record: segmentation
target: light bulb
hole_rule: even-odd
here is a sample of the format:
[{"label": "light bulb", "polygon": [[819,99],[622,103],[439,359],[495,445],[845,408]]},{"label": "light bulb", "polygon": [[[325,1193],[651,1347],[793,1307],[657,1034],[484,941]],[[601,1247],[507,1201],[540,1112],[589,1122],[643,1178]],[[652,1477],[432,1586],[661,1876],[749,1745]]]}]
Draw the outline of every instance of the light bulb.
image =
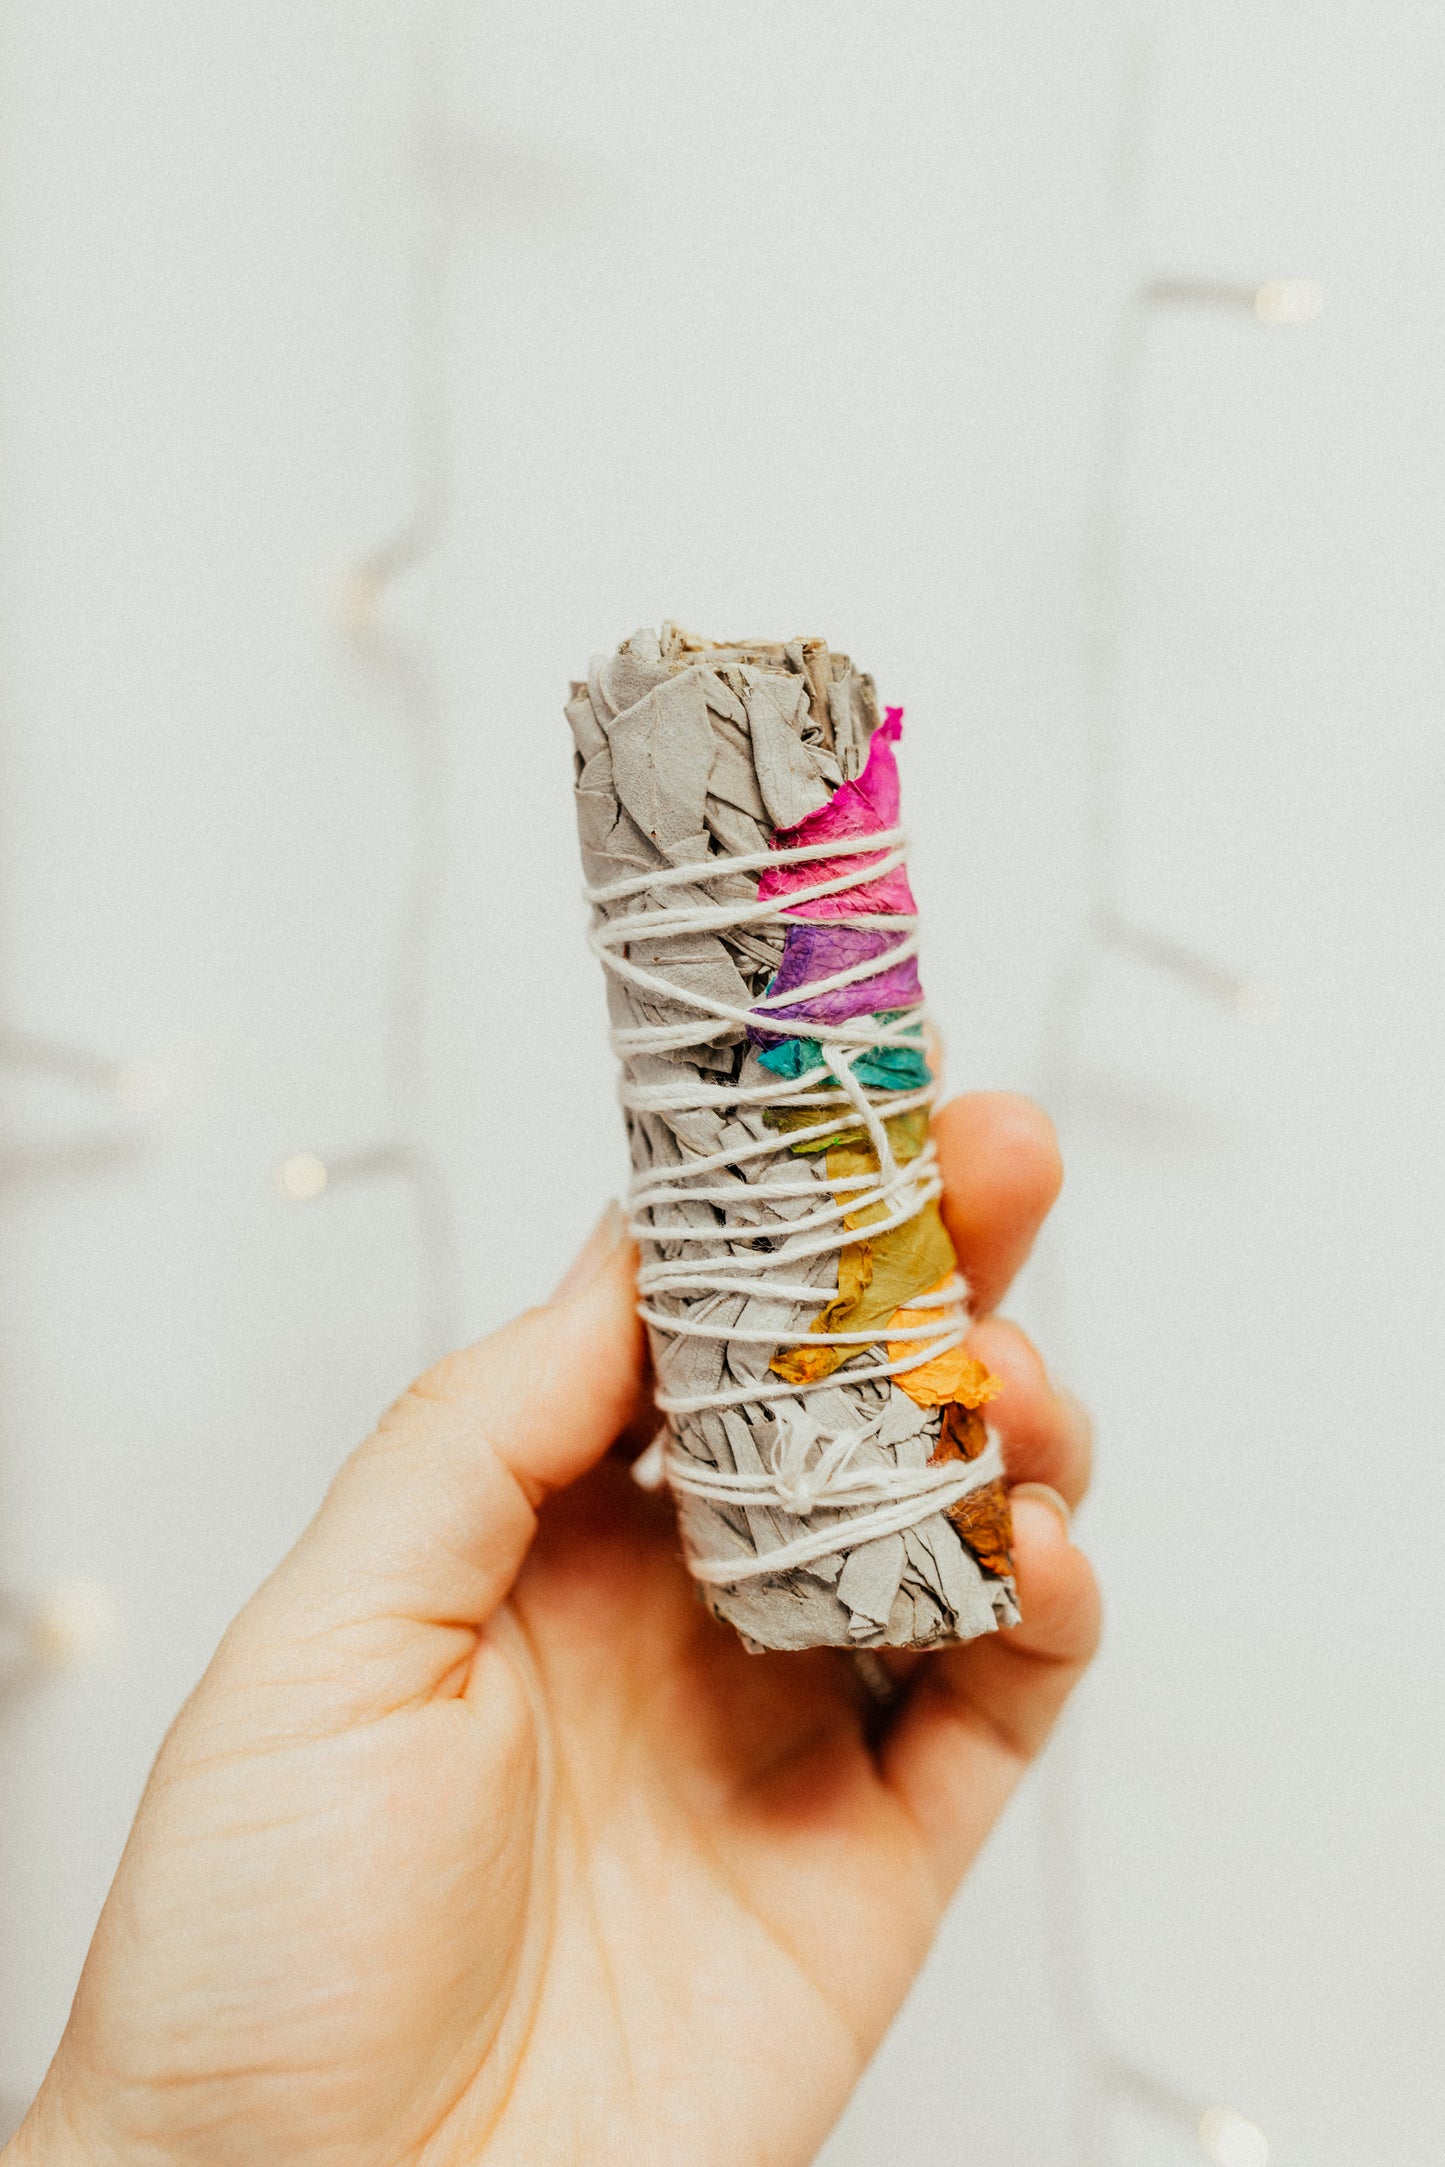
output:
[{"label": "light bulb", "polygon": [[36,1659],[48,1670],[68,1670],[80,1667],[95,1657],[110,1638],[113,1630],[113,1606],[108,1591],[97,1582],[77,1581],[55,1585],[36,1605],[31,1621],[30,1638]]},{"label": "light bulb", "polygon": [[1260,285],[1254,294],[1254,310],[1260,321],[1270,326],[1296,325],[1312,321],[1320,315],[1324,304],[1322,289],[1314,280],[1290,278],[1267,281]]},{"label": "light bulb", "polygon": [[1200,2121],[1198,2132],[1202,2148],[1218,2167],[1268,2167],[1271,2149],[1263,2131],[1254,2123],[1232,2109],[1217,2107],[1206,2110]]},{"label": "light bulb", "polygon": [[299,1152],[288,1155],[277,1168],[277,1184],[282,1194],[293,1201],[312,1201],[326,1190],[329,1177],[326,1163],[315,1153]]}]

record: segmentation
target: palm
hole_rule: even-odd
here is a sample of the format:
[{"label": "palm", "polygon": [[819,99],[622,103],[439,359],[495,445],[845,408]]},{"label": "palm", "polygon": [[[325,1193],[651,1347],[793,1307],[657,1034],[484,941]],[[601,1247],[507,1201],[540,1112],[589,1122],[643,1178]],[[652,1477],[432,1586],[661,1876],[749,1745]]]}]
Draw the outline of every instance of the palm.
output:
[{"label": "palm", "polygon": [[556,2104],[590,2014],[606,2007],[608,2039],[587,2103],[595,2114],[601,2078],[620,2114],[640,2088],[659,2158],[695,2161],[810,2157],[901,1996],[936,1924],[943,1891],[920,1834],[868,1744],[860,1683],[838,1652],[753,1658],[699,1606],[679,1565],[668,1508],[638,1495],[613,1463],[558,1503],[517,1589],[515,1611],[536,1660],[556,1752],[556,1934],[526,2076],[503,2123],[501,2156],[535,2160],[556,2137]]},{"label": "palm", "polygon": [[[72,2022],[34,2116],[44,2159],[220,2167],[284,2158],[295,2167],[473,2167],[476,2162],[809,2160],[916,1970],[946,1899],[1089,1651],[1093,1620],[1087,1568],[1044,1506],[1019,1517],[1020,1630],[923,1661],[886,1730],[839,1652],[753,1657],[694,1598],[667,1504],[639,1493],[616,1458],[594,1463],[637,1391],[624,1259],[610,1285],[522,1323],[424,1381],[350,1465],[312,1530],[237,1624],[164,1749],[93,1948]],[[986,1357],[1009,1378],[1001,1425],[1014,1470],[1080,1489],[1083,1445],[1019,1336],[994,1322]],[[973,1270],[986,1295],[1002,1284],[1033,1226],[1026,1208],[973,1244]],[[534,1537],[525,1498],[552,1491]],[[81,2154],[60,2150],[61,2129],[86,2132]],[[578,1367],[595,1387],[596,1406],[581,1404]]]}]

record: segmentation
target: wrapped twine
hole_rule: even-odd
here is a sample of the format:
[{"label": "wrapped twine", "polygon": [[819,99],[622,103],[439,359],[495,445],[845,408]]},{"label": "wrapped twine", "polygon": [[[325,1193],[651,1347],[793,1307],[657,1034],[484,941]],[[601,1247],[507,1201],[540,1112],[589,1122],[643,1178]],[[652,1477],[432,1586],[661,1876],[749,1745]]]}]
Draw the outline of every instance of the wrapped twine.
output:
[{"label": "wrapped twine", "polygon": [[963,1352],[967,1293],[937,1210],[940,1181],[926,1123],[936,1087],[923,1059],[917,928],[897,819],[896,712],[880,718],[872,682],[819,641],[715,646],[668,627],[636,634],[574,686],[567,710],[577,749],[576,803],[596,951],[604,966],[634,1170],[630,1220],[643,1254],[639,1286],[667,1429],[648,1461],[677,1497],[686,1560],[706,1601],[756,1648],[919,1646],[966,1639],[1016,1619],[1001,1461],[978,1411],[993,1383]]}]

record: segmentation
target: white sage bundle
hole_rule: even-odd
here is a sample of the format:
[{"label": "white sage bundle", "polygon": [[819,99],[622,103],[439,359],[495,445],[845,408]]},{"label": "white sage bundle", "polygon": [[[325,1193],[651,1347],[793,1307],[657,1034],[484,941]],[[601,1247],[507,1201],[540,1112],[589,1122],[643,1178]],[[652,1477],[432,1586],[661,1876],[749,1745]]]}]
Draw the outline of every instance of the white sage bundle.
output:
[{"label": "white sage bundle", "polygon": [[927,1125],[935,1086],[925,1051],[916,912],[907,877],[895,755],[901,711],[880,716],[871,680],[820,642],[714,645],[668,627],[636,634],[571,690],[579,828],[596,951],[604,965],[632,1156],[631,1225],[642,1252],[639,1286],[666,1427],[654,1453],[678,1503],[686,1561],[710,1607],[756,1648],[922,1646],[967,1639],[1017,1617],[1000,1453],[980,1411],[998,1387],[966,1350],[967,1294],[937,1205],[941,1187]]}]

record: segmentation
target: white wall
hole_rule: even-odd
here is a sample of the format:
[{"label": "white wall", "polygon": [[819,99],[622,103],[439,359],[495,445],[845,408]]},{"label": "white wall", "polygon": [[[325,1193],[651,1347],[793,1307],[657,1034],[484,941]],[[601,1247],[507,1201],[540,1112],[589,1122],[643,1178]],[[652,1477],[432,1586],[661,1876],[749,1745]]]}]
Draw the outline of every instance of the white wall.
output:
[{"label": "white wall", "polygon": [[[1124,2054],[1191,2096],[1233,2100],[1269,2130],[1278,2167],[1433,2161],[1441,2118],[1440,1580],[1440,1008],[1445,741],[1434,643],[1445,441],[1431,369],[1445,320],[1438,256],[1445,16],[1405,0],[1182,0],[1132,13],[1092,0],[736,0],[730,5],[251,0],[202,11],[171,0],[10,0],[0,15],[0,690],[0,992],[7,1029],[164,1069],[165,1104],[11,1067],[0,1176],[0,1577],[24,1591],[102,1582],[117,1624],[98,1661],[30,1696],[0,1730],[0,2089],[25,2092],[43,2069],[149,1756],[225,1619],[305,1517],[335,1462],[446,1329],[475,1332],[543,1289],[622,1170],[598,987],[582,942],[560,692],[593,648],[668,614],[708,631],[819,632],[858,655],[910,712],[906,777],[932,993],[958,1081],[1045,1089],[1064,1125],[1074,1178],[1022,1304],[1102,1415],[1103,1473],[1086,1524],[1110,1593],[1111,1636],[1074,1739],[1080,1869],[1058,1896],[1062,1769],[1006,1825],[828,2156],[829,2167],[1009,2156],[1044,2167],[1089,2157],[1071,1962],[1087,1962],[1097,2016]],[[1319,281],[1320,320],[1273,331],[1226,295],[1135,303],[1151,278],[1252,288],[1278,274]],[[1090,931],[1097,902],[1248,985],[1240,1007]],[[1183,2128],[1124,2101],[1095,2160],[1198,2158]],[[305,1206],[277,1194],[275,1165],[295,1150],[384,1162]],[[524,1206],[518,1140],[545,1138],[544,1203]],[[392,539],[407,565],[380,593],[358,572]],[[416,995],[424,1018],[416,1071],[394,1058]],[[434,1211],[433,1166],[445,1177],[456,1256]]]}]

